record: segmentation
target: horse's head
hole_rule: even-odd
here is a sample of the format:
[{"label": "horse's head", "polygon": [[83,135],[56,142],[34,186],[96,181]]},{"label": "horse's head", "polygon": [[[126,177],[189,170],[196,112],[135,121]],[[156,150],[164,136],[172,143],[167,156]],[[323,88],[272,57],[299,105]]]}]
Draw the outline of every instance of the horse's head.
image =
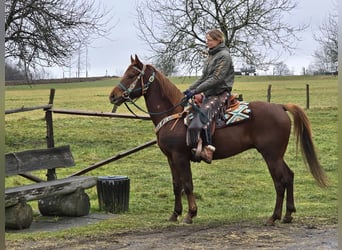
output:
[{"label": "horse's head", "polygon": [[[131,55],[131,63],[125,72],[122,78],[120,83],[114,87],[110,94],[109,98],[111,103],[118,106],[127,101],[130,101],[139,97],[143,95],[147,90],[150,84],[153,82],[155,73],[154,71],[146,77],[146,65],[142,63],[136,55],[134,59]],[[147,81],[144,79],[148,77]]]}]

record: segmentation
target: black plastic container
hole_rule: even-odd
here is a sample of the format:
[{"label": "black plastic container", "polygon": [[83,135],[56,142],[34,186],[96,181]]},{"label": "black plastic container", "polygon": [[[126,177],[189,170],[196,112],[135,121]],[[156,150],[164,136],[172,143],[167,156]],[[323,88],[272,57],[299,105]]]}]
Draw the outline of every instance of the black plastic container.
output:
[{"label": "black plastic container", "polygon": [[119,213],[123,212],[128,211],[129,207],[129,203],[130,181],[127,176],[102,176],[98,178],[97,185],[97,189],[99,205],[100,210],[103,210],[107,212],[114,213]]}]

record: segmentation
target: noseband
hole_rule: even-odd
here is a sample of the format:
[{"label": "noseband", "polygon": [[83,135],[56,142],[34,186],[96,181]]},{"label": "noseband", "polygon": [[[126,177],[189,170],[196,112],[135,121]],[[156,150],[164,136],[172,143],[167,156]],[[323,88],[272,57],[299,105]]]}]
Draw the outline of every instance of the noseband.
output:
[{"label": "noseband", "polygon": [[[138,67],[134,66],[133,68],[139,72],[139,74],[135,80],[130,84],[128,88],[121,82],[120,82],[118,86],[122,91],[123,89],[122,97],[127,100],[129,100],[131,101],[130,95],[132,92],[141,91],[142,95],[144,95],[147,91],[150,85],[151,85],[155,78],[155,73],[154,69],[153,72],[146,83],[144,83],[143,76],[145,75],[146,65],[144,64],[142,69],[140,70]],[[139,81],[140,79],[141,87],[136,89],[135,89],[137,84]]]}]

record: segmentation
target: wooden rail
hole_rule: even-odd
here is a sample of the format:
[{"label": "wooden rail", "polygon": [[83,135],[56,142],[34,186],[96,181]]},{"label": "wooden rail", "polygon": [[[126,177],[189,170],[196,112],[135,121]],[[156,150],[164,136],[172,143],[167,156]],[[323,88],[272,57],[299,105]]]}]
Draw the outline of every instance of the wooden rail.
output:
[{"label": "wooden rail", "polygon": [[[6,109],[5,114],[10,114],[29,111],[37,110],[42,109],[45,111],[46,131],[46,136],[47,148],[55,148],[54,133],[53,118],[53,114],[65,114],[70,115],[91,116],[102,117],[117,118],[134,119],[147,120],[151,120],[150,116],[146,115],[142,115],[138,116],[129,114],[122,114],[107,112],[86,111],[82,110],[53,109],[53,106],[55,94],[55,89],[50,89],[49,101],[47,105],[43,105],[30,107],[23,107],[15,109],[7,110]],[[134,153],[153,145],[156,144],[156,140],[153,140],[140,145],[126,151],[107,158],[96,163],[90,166],[69,176],[79,176],[84,174],[90,171]],[[57,179],[55,168],[50,168],[52,169],[47,169],[47,180],[49,181]],[[26,178],[36,182],[42,182],[43,180],[39,178],[28,173],[20,173],[20,175]]]},{"label": "wooden rail", "polygon": [[52,108],[53,105],[52,104],[48,104],[46,105],[37,106],[31,107],[24,107],[24,106],[20,108],[8,110],[5,110],[5,114],[10,114],[22,112],[37,110],[42,109],[48,109]]},{"label": "wooden rail", "polygon": [[126,114],[122,114],[107,112],[103,112],[87,111],[75,110],[57,109],[51,108],[51,110],[50,111],[57,114],[67,114],[71,115],[90,116],[105,117],[120,118],[127,118],[134,119],[147,120],[151,120],[150,116],[145,115],[133,116],[135,115]]}]

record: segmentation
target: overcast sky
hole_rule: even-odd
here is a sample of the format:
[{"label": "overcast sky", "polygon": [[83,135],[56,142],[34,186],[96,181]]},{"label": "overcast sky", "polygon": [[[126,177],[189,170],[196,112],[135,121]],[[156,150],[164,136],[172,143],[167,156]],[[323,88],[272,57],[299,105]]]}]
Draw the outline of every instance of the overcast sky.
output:
[{"label": "overcast sky", "polygon": [[[106,0],[101,0],[105,6],[112,9],[113,21],[116,25],[112,32],[109,36],[111,40],[105,39],[99,39],[93,42],[88,49],[88,76],[121,75],[130,63],[130,55],[136,54],[142,58],[147,57],[149,53],[149,48],[138,39],[138,31],[134,24],[136,23],[135,0],[120,1]],[[293,11],[289,17],[289,22],[293,24],[307,23],[311,25],[301,36],[303,40],[298,45],[298,49],[291,55],[285,55],[282,59],[295,74],[300,74],[302,67],[307,67],[313,60],[312,55],[314,50],[318,48],[318,44],[313,38],[313,34],[319,30],[319,26],[333,10],[333,4],[334,0],[298,0],[298,7]],[[63,69],[57,68],[52,72],[52,77],[63,77]],[[69,69],[64,69],[64,76],[69,77]],[[85,77],[85,66],[81,75]],[[72,76],[75,76],[75,69],[72,69]]]}]

